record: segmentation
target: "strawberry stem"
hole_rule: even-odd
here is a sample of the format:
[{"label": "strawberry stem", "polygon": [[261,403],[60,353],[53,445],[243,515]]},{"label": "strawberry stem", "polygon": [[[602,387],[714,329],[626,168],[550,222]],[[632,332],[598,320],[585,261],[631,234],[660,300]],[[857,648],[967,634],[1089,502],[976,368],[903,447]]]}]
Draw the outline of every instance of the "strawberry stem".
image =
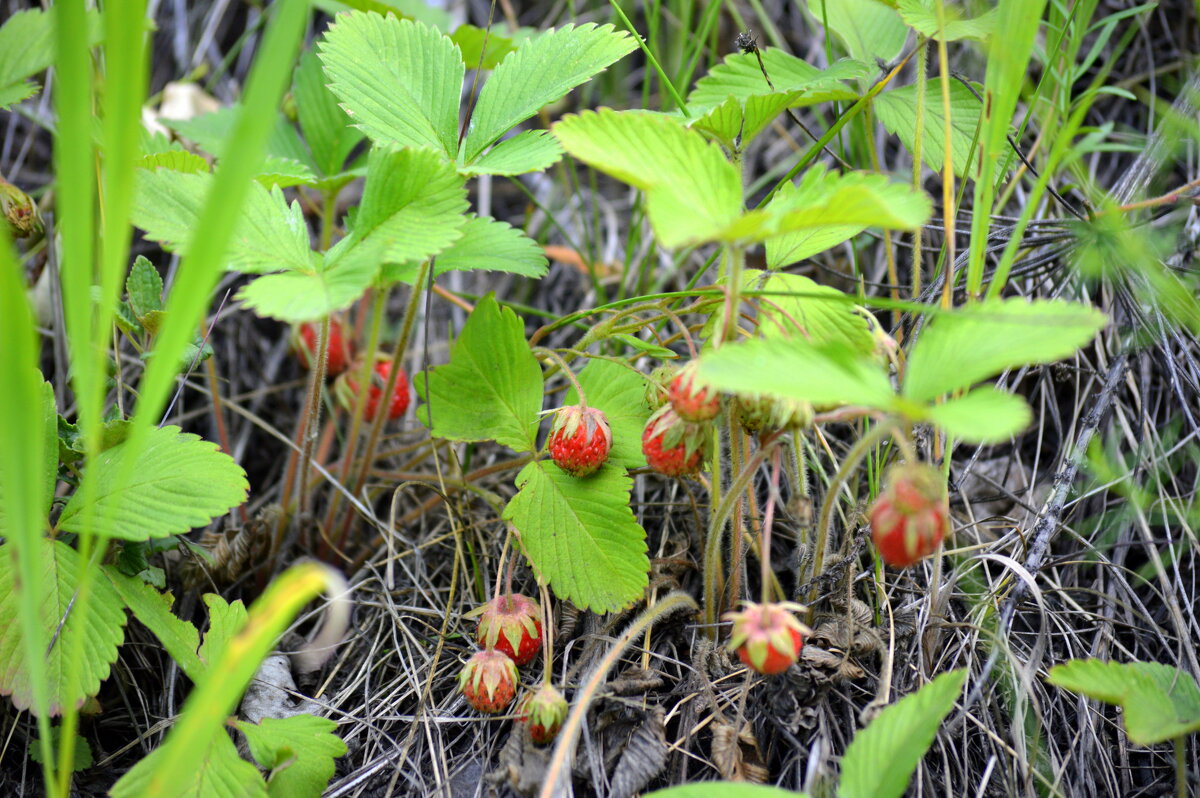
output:
[{"label": "strawberry stem", "polygon": [[772,466],[771,480],[768,488],[767,505],[764,518],[760,548],[761,580],[761,600],[764,605],[770,603],[771,596],[770,585],[770,579],[771,539],[776,502],[778,498],[781,467],[781,451],[779,447],[774,447],[771,454]]},{"label": "strawberry stem", "polygon": [[698,358],[698,353],[691,335],[690,330],[677,314],[664,304],[660,309],[662,313],[670,318],[680,330],[689,351],[690,357],[694,360]]},{"label": "strawberry stem", "polygon": [[535,355],[552,361],[558,366],[574,388],[579,398],[579,408],[586,409],[587,405],[584,391],[574,374],[565,361],[558,353],[551,349],[542,347],[537,347],[534,351]]}]

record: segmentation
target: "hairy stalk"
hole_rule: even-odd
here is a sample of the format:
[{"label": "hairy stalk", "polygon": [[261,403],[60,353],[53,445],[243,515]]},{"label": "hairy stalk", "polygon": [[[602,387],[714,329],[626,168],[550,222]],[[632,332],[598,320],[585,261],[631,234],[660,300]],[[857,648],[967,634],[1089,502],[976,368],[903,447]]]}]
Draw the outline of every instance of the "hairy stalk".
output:
[{"label": "hairy stalk", "polygon": [[[928,52],[927,41],[923,37],[919,40],[917,53],[916,110],[913,152],[913,188],[921,192],[923,171],[922,154],[924,129]],[[918,225],[913,232],[912,255],[911,296],[914,300],[920,296],[922,285],[922,263],[923,225]],[[897,334],[901,332],[897,324]]]},{"label": "hairy stalk", "polygon": [[773,521],[779,488],[781,465],[781,451],[777,446],[772,453],[772,471],[768,490],[767,505],[764,517],[760,550],[761,580],[761,603],[766,604],[770,602],[771,594],[769,587],[771,581],[772,571],[770,566],[771,556],[771,542]]},{"label": "hairy stalk", "polygon": [[568,762],[573,759],[581,728],[591,701],[620,657],[639,634],[657,621],[685,608],[694,612],[698,609],[694,600],[684,592],[676,591],[669,594],[655,605],[643,611],[614,642],[610,648],[592,670],[584,676],[572,702],[570,713],[560,732],[548,766],[539,796],[545,798],[560,794],[560,783],[568,778]]},{"label": "hairy stalk", "polygon": [[567,363],[558,353],[551,349],[542,347],[538,347],[533,350],[534,356],[552,360],[561,370],[565,378],[569,381],[576,391],[579,399],[579,407],[586,409],[587,405],[584,391],[576,376]]}]

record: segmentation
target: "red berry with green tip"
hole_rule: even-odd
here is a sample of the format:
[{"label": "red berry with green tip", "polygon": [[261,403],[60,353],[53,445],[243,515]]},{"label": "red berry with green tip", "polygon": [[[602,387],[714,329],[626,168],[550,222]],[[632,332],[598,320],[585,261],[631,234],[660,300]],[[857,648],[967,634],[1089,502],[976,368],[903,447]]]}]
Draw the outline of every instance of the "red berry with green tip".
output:
[{"label": "red berry with green tip", "polygon": [[[391,359],[380,355],[375,361],[362,417],[367,421],[372,423],[384,402],[383,394],[392,368]],[[407,374],[403,369],[399,369],[391,396],[386,405],[387,419],[392,420],[399,419],[405,414],[410,402],[410,389]],[[360,368],[356,365],[340,377],[335,385],[335,392],[340,404],[349,411],[353,410],[359,392],[358,373]]]},{"label": "red berry with green tip", "polygon": [[643,430],[642,449],[649,465],[652,469],[667,476],[675,477],[695,473],[699,468],[706,439],[706,431],[701,426],[682,420],[669,403],[651,416]]},{"label": "red berry with green tip", "polygon": [[797,661],[805,636],[811,635],[811,630],[780,604],[770,603],[763,604],[747,603],[744,610],[726,614],[724,618],[733,622],[732,634],[729,643],[730,650],[736,652],[743,663],[758,673],[765,675],[780,674]]},{"label": "red berry with green tip", "polygon": [[[331,376],[337,375],[346,369],[352,357],[352,349],[349,338],[345,334],[343,325],[336,318],[330,318],[327,348],[326,373]],[[319,340],[320,324],[310,322],[294,327],[291,336],[291,348],[304,368],[311,369],[314,362]]]},{"label": "red berry with green tip", "polygon": [[598,470],[607,459],[612,445],[612,434],[604,413],[594,408],[572,405],[560,408],[555,414],[553,426],[547,441],[548,450],[553,460],[563,471],[576,477],[584,477]]},{"label": "red berry with green tip", "polygon": [[510,705],[515,696],[518,674],[516,666],[508,656],[493,649],[488,649],[475,653],[464,667],[459,678],[459,688],[470,705],[478,711],[489,714],[501,713]]},{"label": "red berry with green tip", "polygon": [[554,741],[568,714],[568,704],[560,692],[551,685],[545,684],[535,692],[527,693],[518,706],[516,712],[519,721],[527,725],[531,738],[536,744],[544,745]]},{"label": "red berry with green tip", "polygon": [[469,613],[466,617],[478,617],[476,640],[484,648],[493,648],[507,656],[519,667],[531,662],[540,649],[542,636],[541,609],[536,601],[521,594],[514,593],[495,598]]},{"label": "red berry with green tip", "polygon": [[720,410],[720,397],[718,391],[697,378],[697,363],[693,361],[685,366],[671,381],[668,387],[668,396],[671,404],[680,417],[687,421],[702,422],[715,418]]},{"label": "red berry with green tip", "polygon": [[933,553],[950,531],[945,481],[941,473],[931,465],[920,463],[892,465],[885,477],[885,488],[868,511],[874,544],[885,562],[896,567],[906,567]]}]

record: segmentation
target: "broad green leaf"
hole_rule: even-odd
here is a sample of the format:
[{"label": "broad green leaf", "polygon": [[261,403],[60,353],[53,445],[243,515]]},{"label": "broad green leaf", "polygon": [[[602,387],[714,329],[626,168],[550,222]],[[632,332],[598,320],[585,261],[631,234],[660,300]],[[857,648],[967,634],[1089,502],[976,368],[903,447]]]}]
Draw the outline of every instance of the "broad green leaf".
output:
[{"label": "broad green leaf", "polygon": [[[84,737],[76,734],[73,743],[73,762],[72,771],[77,772],[91,768],[94,762],[93,755],[89,741]],[[43,763],[40,747],[39,740],[35,739],[30,741],[28,748],[29,759],[39,764]],[[52,748],[57,752],[61,745],[63,727],[56,726],[51,729],[50,738],[52,742]]]},{"label": "broad green leaf", "polygon": [[777,787],[743,782],[721,781],[707,781],[680,785],[648,793],[643,798],[806,798],[806,794],[790,791]]},{"label": "broad green leaf", "polygon": [[698,131],[686,129],[666,116],[602,109],[566,117],[553,126],[553,133],[571,155],[644,191],[648,215],[660,243],[669,248],[711,240],[740,217],[742,207],[742,189],[738,170],[726,159],[719,146],[706,142]]},{"label": "broad green leaf", "polygon": [[1060,300],[1039,300],[1032,303],[1020,298],[975,303],[931,319],[910,351],[902,393],[907,399],[929,401],[940,395],[971,386],[1013,367],[1051,363],[1070,356],[1089,342],[1107,322],[1105,315],[1094,308]]},{"label": "broad green leaf", "polygon": [[241,288],[235,297],[259,316],[273,318],[292,324],[317,320],[347,307],[360,297],[375,280],[379,272],[378,261],[365,252],[363,257],[348,257],[333,266],[319,258],[313,268],[262,276]]},{"label": "broad green leaf", "polygon": [[212,667],[226,651],[231,640],[245,627],[247,620],[247,611],[241,600],[236,600],[231,603],[225,601],[222,597],[212,593],[204,595],[203,599],[208,611],[209,625],[198,651],[199,658],[205,665],[206,669]]},{"label": "broad green leaf", "polygon": [[333,176],[340,173],[347,157],[363,137],[360,131],[351,126],[351,121],[325,84],[325,75],[320,62],[312,51],[304,51],[294,77],[293,89],[299,123],[316,165],[323,176]]},{"label": "broad green leaf", "polygon": [[126,291],[129,297],[129,303],[133,312],[139,319],[149,313],[162,310],[162,301],[163,281],[156,268],[144,256],[138,255],[126,279]]},{"label": "broad green leaf", "polygon": [[470,123],[460,160],[464,164],[471,164],[485,149],[513,127],[533,115],[544,106],[559,99],[571,90],[635,49],[638,44],[624,31],[616,31],[612,25],[597,26],[590,23],[579,26],[569,25],[540,34],[526,41],[497,66],[481,90]]},{"label": "broad green leaf", "polygon": [[949,399],[945,403],[930,407],[925,418],[964,443],[997,443],[1005,441],[1028,427],[1032,422],[1032,411],[1024,399],[989,386],[984,386],[975,389],[961,397]]},{"label": "broad green leaf", "polygon": [[[960,177],[967,174],[969,166],[972,176],[978,171],[978,154],[969,162],[971,143],[975,138],[980,119],[982,105],[967,87],[956,80],[950,82],[951,144],[955,173]],[[898,136],[910,153],[914,151],[916,126],[917,86],[911,85],[881,93],[874,99],[874,108],[878,119],[889,131]],[[945,117],[940,80],[934,79],[927,82],[925,96],[925,116],[923,126],[922,157],[926,165],[936,171],[941,171],[944,163],[945,143]]]},{"label": "broad green leaf", "polygon": [[459,47],[465,66],[471,69],[493,70],[507,55],[516,49],[512,38],[502,35],[494,28],[488,31],[470,24],[463,24],[458,26],[450,36],[451,40]]},{"label": "broad green leaf", "polygon": [[[96,471],[91,530],[100,536],[139,540],[184,533],[209,522],[245,501],[249,486],[243,469],[216,445],[190,433],[181,433],[179,427],[167,426],[148,430],[139,452],[129,452],[128,442],[119,444],[103,452],[85,467]],[[75,493],[68,502],[59,519],[58,528],[63,531],[82,532],[86,507],[81,494]],[[130,479],[117,481],[127,474]]]},{"label": "broad green leaf", "polygon": [[912,774],[932,743],[941,723],[954,707],[966,677],[966,670],[960,669],[942,674],[916,692],[887,707],[865,728],[857,733],[843,756],[841,766],[842,774],[838,792],[839,798],[900,798],[904,793]]},{"label": "broad green leaf", "polygon": [[799,92],[760,95],[744,98],[730,97],[695,120],[690,126],[716,138],[730,149],[740,148],[753,139],[799,96]]},{"label": "broad green leaf", "polygon": [[[576,375],[585,392],[589,406],[601,410],[606,416],[613,438],[608,461],[629,468],[644,467],[646,461],[641,449],[641,438],[644,426],[650,414],[645,405],[646,379],[634,370],[609,360],[593,359]],[[564,405],[578,404],[578,394],[572,386],[564,400]]]},{"label": "broad green leaf", "polygon": [[[79,707],[87,697],[96,695],[117,656],[117,650],[124,638],[125,615],[121,599],[105,579],[94,579],[88,599],[87,625],[81,628],[78,608],[72,607],[78,587],[80,560],[76,551],[64,542],[41,539],[39,547],[22,555],[36,557],[43,579],[36,601],[40,621],[47,640],[55,639],[43,662],[50,688],[50,714],[59,715],[69,702]],[[23,653],[24,635],[17,621],[17,601],[21,591],[13,565],[12,543],[0,543],[0,694],[9,695],[18,710],[33,709],[30,678]],[[68,683],[68,653],[79,649],[86,650],[75,681]]]},{"label": "broad green leaf", "polygon": [[[251,273],[310,268],[312,256],[308,229],[298,202],[288,205],[278,188],[269,191],[257,183],[251,183],[242,212],[235,227],[227,262],[229,268]],[[184,174],[163,169],[139,171],[133,214],[133,223],[145,231],[146,237],[177,253],[187,254],[201,211],[215,177],[209,173]]]},{"label": "broad green leaf", "polygon": [[107,565],[102,567],[104,576],[137,619],[151,631],[189,679],[196,682],[204,671],[204,665],[197,654],[200,641],[198,632],[191,623],[176,616],[171,610],[172,596],[158,591],[139,578],[125,575],[114,566]]},{"label": "broad green leaf", "polygon": [[460,441],[494,440],[518,451],[534,452],[543,390],[542,371],[526,340],[523,322],[510,309],[501,307],[490,294],[479,302],[451,349],[450,363],[433,369],[426,387],[424,374],[414,375],[414,387],[424,403],[417,411],[418,418],[437,437]]},{"label": "broad green leaf", "polygon": [[1200,688],[1191,674],[1164,664],[1145,662],[1119,663],[1085,659],[1069,661],[1050,670],[1047,681],[1058,686],[1123,708],[1126,733],[1131,741],[1139,745],[1152,745],[1200,731]]},{"label": "broad green leaf", "polygon": [[334,732],[337,724],[329,719],[302,714],[281,719],[263,718],[260,725],[237,720],[236,726],[245,736],[252,755],[259,765],[269,772],[267,779],[268,792],[271,798],[320,798],[335,770],[334,759],[346,754],[347,746]]},{"label": "broad green leaf", "polygon": [[554,138],[541,130],[527,130],[500,142],[470,163],[459,167],[460,174],[466,175],[491,174],[506,176],[514,176],[531,172],[544,170],[558,161],[562,155],[562,149]]},{"label": "broad green leaf", "polygon": [[8,110],[9,107],[30,97],[37,93],[40,88],[38,84],[32,81],[22,81],[6,86],[0,86],[0,111]]},{"label": "broad green leaf", "polygon": [[619,465],[608,463],[592,475],[582,480],[568,475],[548,461],[529,463],[515,479],[519,492],[509,502],[502,516],[517,528],[520,542],[540,580],[548,581],[557,596],[585,609],[600,613],[617,611],[641,599],[648,582],[649,565],[644,530],[636,521],[628,503],[632,480]]},{"label": "broad green leaf", "polygon": [[[487,217],[470,216],[462,229],[463,237],[438,254],[434,263],[434,277],[450,271],[491,271],[511,273],[538,279],[547,273],[547,260],[540,246],[519,230],[503,222]],[[403,281],[411,284],[417,275],[418,263],[384,265],[381,276],[384,283]]]},{"label": "broad green leaf", "polygon": [[459,49],[446,36],[423,24],[374,13],[355,12],[339,15],[317,47],[330,82],[329,86],[356,125],[374,141],[403,146],[430,148],[452,161],[458,150],[458,116],[465,67]]},{"label": "broad green leaf", "polygon": [[460,237],[468,205],[464,183],[452,165],[430,150],[410,149],[397,150],[378,146],[371,151],[363,196],[341,256],[330,254],[331,268],[345,260],[368,259],[374,263],[420,261],[436,254]]},{"label": "broad green leaf", "polygon": [[[54,21],[51,13],[40,9],[31,8],[12,13],[0,28],[0,110],[33,94],[39,87],[33,82],[26,83],[25,79],[43,71],[53,63],[56,49],[54,33]],[[98,43],[101,37],[100,14],[90,10],[87,14],[88,29],[85,35],[88,45]]]},{"label": "broad green leaf", "polygon": [[944,27],[939,31],[938,18],[935,3],[939,0],[898,0],[897,9],[904,22],[924,36],[937,40],[953,41],[963,39],[984,40],[994,32],[997,18],[997,9],[993,8],[977,17],[965,19],[961,8],[950,2],[944,2]]},{"label": "broad green leaf", "polygon": [[165,782],[165,789],[152,792],[151,782],[163,758],[164,747],[160,746],[142,759],[115,784],[109,794],[113,798],[143,798],[152,794],[159,798],[268,798],[268,791],[262,776],[254,765],[240,758],[235,746],[224,729],[218,728],[198,755],[195,767]]},{"label": "broad green leaf", "polygon": [[855,310],[855,306],[846,295],[834,288],[820,285],[809,278],[801,275],[745,270],[744,283],[748,289],[773,293],[759,299],[759,330],[766,337],[803,337],[810,343],[818,345],[837,344],[865,355],[875,352],[875,341],[866,318]]},{"label": "broad green leaf", "polygon": [[758,339],[726,345],[701,357],[700,375],[723,390],[748,393],[767,393],[820,405],[852,404],[888,410],[894,404],[894,396],[887,375],[872,358],[836,344],[820,346],[797,337],[786,339],[780,338]]},{"label": "broad green leaf", "polygon": [[900,55],[908,35],[908,29],[895,10],[881,0],[838,0],[828,3],[823,0],[808,0],[809,9],[817,23],[826,23],[843,43],[851,57],[865,63],[874,64],[878,59],[888,63]]},{"label": "broad green leaf", "polygon": [[869,71],[865,64],[844,58],[823,71],[794,56],[776,48],[761,49],[762,62],[770,79],[769,85],[754,53],[739,53],[728,55],[722,64],[715,66],[699,80],[687,99],[689,109],[699,110],[713,108],[722,104],[730,97],[746,100],[752,97],[776,94],[793,95],[788,105],[799,106],[834,100],[857,100],[857,94],[840,81],[868,77]]},{"label": "broad green leaf", "polygon": [[[762,209],[750,211],[720,234],[724,240],[762,241],[777,236],[836,228],[839,235],[855,226],[875,226],[893,229],[911,230],[926,222],[932,213],[931,201],[923,191],[914,190],[909,184],[891,181],[883,175],[854,172],[839,174],[819,165],[808,170],[798,184],[777,193],[770,203]],[[792,252],[805,252],[814,245],[812,240],[801,237],[785,238],[785,247]],[[777,248],[772,253],[785,260]]]}]

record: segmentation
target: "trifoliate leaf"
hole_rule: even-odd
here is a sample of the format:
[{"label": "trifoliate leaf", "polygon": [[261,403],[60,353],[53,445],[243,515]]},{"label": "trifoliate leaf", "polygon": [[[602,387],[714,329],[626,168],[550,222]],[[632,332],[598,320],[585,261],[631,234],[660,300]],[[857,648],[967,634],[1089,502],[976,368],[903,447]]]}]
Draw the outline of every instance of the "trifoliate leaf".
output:
[{"label": "trifoliate leaf", "polygon": [[363,137],[362,133],[351,125],[350,119],[325,84],[326,78],[320,62],[312,51],[304,51],[294,77],[293,89],[299,123],[315,164],[322,175],[328,177],[337,175],[341,172],[347,158]]},{"label": "trifoliate leaf", "polygon": [[937,10],[934,4],[938,0],[898,0],[897,9],[904,22],[924,36],[936,40],[954,41],[962,39],[972,39],[983,40],[989,37],[995,30],[997,18],[997,9],[993,8],[977,17],[965,19],[961,8],[949,2],[944,2],[944,25],[939,29]]},{"label": "trifoliate leaf", "polygon": [[478,303],[451,350],[450,362],[431,371],[427,388],[424,373],[414,375],[414,387],[424,403],[417,411],[417,416],[431,431],[434,436],[459,441],[494,440],[518,451],[534,451],[543,389],[542,371],[526,340],[522,321],[510,309],[501,307],[490,294]]},{"label": "trifoliate leaf", "polygon": [[[53,715],[60,714],[68,703],[80,706],[86,698],[97,694],[101,683],[108,675],[124,637],[125,616],[123,602],[104,578],[92,579],[85,624],[84,613],[75,605],[81,562],[77,552],[64,542],[42,539],[37,547],[20,555],[38,557],[38,567],[42,573],[41,594],[36,597],[39,621],[44,629],[45,640],[55,639],[40,667],[45,669],[50,689],[49,711]],[[14,567],[15,554],[12,543],[0,544],[0,694],[9,695],[18,710],[34,709],[30,678],[24,654],[24,634],[17,618],[20,589]],[[74,680],[68,681],[68,657],[75,650],[86,651]]]},{"label": "trifoliate leaf", "polygon": [[620,466],[609,463],[584,480],[572,477],[546,461],[527,464],[516,479],[519,491],[502,514],[518,529],[521,544],[539,578],[548,581],[556,595],[582,608],[601,613],[619,610],[640,599],[648,583],[649,564],[644,530],[636,521],[628,503],[632,480]]},{"label": "trifoliate leaf", "polygon": [[808,0],[808,8],[817,22],[828,26],[842,42],[851,57],[865,63],[873,64],[877,61],[890,62],[900,54],[908,37],[908,29],[895,10],[881,0],[839,0],[827,3],[822,0]]},{"label": "trifoliate leaf", "polygon": [[543,170],[557,162],[562,157],[562,149],[554,138],[542,130],[527,130],[500,142],[470,163],[459,167],[460,173],[464,175],[490,174],[512,176]]},{"label": "trifoliate leaf", "polygon": [[[538,279],[547,273],[547,260],[541,247],[519,230],[503,222],[487,217],[470,216],[462,229],[462,237],[439,254],[434,262],[434,276],[451,271],[491,271],[511,273]],[[410,283],[416,278],[418,263],[384,265],[381,280],[386,284],[398,281]]]},{"label": "trifoliate leaf", "polygon": [[60,516],[58,526],[63,531],[81,532],[90,521],[92,532],[101,536],[137,540],[180,534],[204,525],[245,501],[249,486],[243,469],[215,444],[171,425],[148,430],[139,451],[131,451],[128,440],[103,452],[84,467],[99,472],[93,476],[95,488],[89,499],[81,491],[73,495]]},{"label": "trifoliate leaf", "polygon": [[115,566],[103,566],[104,576],[136,618],[154,634],[167,652],[189,679],[196,683],[202,674],[205,666],[196,653],[200,642],[198,632],[191,623],[176,616],[171,610],[172,596],[159,592],[139,578],[123,574]]},{"label": "trifoliate leaf", "polygon": [[359,298],[375,280],[379,272],[378,260],[363,252],[361,257],[347,257],[332,265],[326,260],[316,259],[314,267],[263,276],[241,288],[235,297],[259,316],[272,318],[292,324],[318,320],[347,307]]}]

